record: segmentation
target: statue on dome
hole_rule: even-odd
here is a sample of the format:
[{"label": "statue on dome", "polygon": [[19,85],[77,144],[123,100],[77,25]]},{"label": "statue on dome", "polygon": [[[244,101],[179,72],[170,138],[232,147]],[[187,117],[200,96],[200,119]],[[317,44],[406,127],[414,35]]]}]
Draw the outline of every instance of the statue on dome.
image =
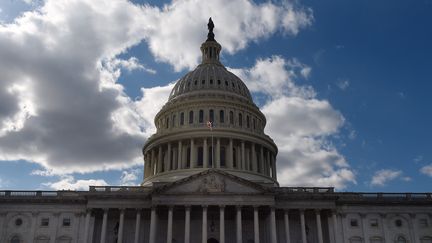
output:
[{"label": "statue on dome", "polygon": [[207,36],[207,41],[215,41],[214,36],[215,36],[213,32],[214,26],[214,24],[211,17],[210,16],[209,20],[208,24],[207,24],[209,32]]}]

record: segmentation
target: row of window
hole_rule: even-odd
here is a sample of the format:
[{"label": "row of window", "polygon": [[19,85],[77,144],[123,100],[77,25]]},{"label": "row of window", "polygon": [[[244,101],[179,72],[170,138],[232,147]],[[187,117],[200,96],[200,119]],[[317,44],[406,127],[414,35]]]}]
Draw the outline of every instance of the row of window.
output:
[{"label": "row of window", "polygon": [[[398,243],[407,243],[409,242],[405,236],[401,235],[398,236],[397,235],[393,242]],[[369,240],[370,243],[383,243],[385,242],[383,238],[378,236],[373,236],[375,237],[371,237]],[[352,243],[362,243],[364,242],[362,237],[358,236],[354,236],[349,239],[349,242]],[[428,236],[425,236],[420,239],[420,243],[432,243],[432,237]]]},{"label": "row of window", "polygon": [[[44,217],[40,219],[40,224],[38,224],[42,227],[48,227],[50,222],[50,219],[46,217]],[[63,227],[67,227],[71,226],[71,219],[69,218],[63,218],[62,221],[62,225]],[[16,219],[15,220],[15,226],[20,227],[23,223],[23,222],[22,218],[18,218]]]},{"label": "row of window", "polygon": [[[218,79],[214,81],[211,77],[208,84],[211,86],[216,86],[216,84],[218,88],[221,88],[230,89],[235,92],[238,92],[243,95],[247,95],[247,90],[246,86],[237,81],[237,86],[234,81],[230,81],[226,80],[222,81]],[[203,79],[200,81],[197,79],[194,80],[189,80],[186,82],[181,83],[175,88],[174,95],[175,95],[182,91],[194,89],[192,88],[198,88],[201,83],[201,87],[207,85],[207,79]]]},{"label": "row of window", "polygon": [[[68,236],[61,236],[57,238],[55,242],[58,243],[70,243],[72,242],[72,238]],[[36,237],[34,242],[37,243],[48,243],[50,242],[50,238],[46,236],[40,236]],[[12,236],[9,242],[12,243],[22,243],[21,237],[17,235],[13,235],[15,236]]]},{"label": "row of window", "polygon": [[[418,221],[420,227],[424,227],[424,228],[429,226],[429,222],[428,222],[427,218],[420,218]],[[372,227],[379,227],[379,223],[378,219],[374,218],[370,219],[369,220],[369,226]],[[359,222],[358,219],[352,218],[354,219],[350,219],[350,226],[353,227],[357,227],[359,226]],[[403,226],[403,222],[401,219],[397,219],[393,221],[395,227],[401,227]]]},{"label": "row of window", "polygon": [[[237,113],[237,120],[235,120],[234,112],[230,110],[227,117],[224,110],[219,110],[217,119],[214,109],[210,109],[207,116],[205,116],[205,111],[201,109],[198,112],[198,123],[203,124],[210,120],[213,124],[213,125],[217,123],[222,124],[226,123],[232,125],[237,121],[236,126],[243,127],[245,122],[245,128],[256,130],[257,128],[261,130],[261,121],[255,117],[252,118],[248,115],[246,115],[245,120],[242,113]],[[179,120],[178,121],[175,113],[171,117],[167,116],[165,117],[165,121],[159,120],[157,126],[158,128],[165,127],[166,129],[170,128],[178,126],[176,125],[182,126],[186,123],[185,116],[185,112],[181,112]],[[188,118],[187,122],[190,124],[194,124],[195,116],[194,110],[190,110],[188,114]],[[205,117],[209,119],[205,121]]]}]

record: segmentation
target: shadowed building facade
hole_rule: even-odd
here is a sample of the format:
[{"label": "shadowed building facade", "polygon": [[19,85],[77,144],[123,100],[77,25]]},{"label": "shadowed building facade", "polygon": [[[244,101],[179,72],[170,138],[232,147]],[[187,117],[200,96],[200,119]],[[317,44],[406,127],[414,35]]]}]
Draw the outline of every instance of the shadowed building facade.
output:
[{"label": "shadowed building facade", "polygon": [[201,45],[202,62],[196,69],[188,73],[175,84],[167,102],[155,117],[156,133],[148,139],[143,148],[144,164],[144,179],[141,186],[133,187],[114,186],[90,187],[89,191],[0,191],[0,242],[15,243],[31,242],[44,243],[157,243],[161,242],[176,243],[283,243],[365,243],[432,243],[432,193],[358,193],[336,192],[330,187],[279,187],[276,175],[277,147],[271,138],[264,133],[266,118],[254,103],[247,87],[239,78],[227,70],[218,60],[221,48],[213,33],[214,26],[210,19],[208,39]]}]

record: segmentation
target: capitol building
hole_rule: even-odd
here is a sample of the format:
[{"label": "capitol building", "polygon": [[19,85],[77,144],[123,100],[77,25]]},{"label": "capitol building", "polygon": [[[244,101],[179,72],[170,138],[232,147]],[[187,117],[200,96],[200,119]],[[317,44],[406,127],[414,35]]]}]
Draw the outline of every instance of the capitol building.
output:
[{"label": "capitol building", "polygon": [[175,84],[166,103],[157,114],[154,120],[157,130],[145,143],[142,150],[144,161],[144,177],[141,186],[91,186],[88,191],[0,191],[0,243],[212,243],[432,243],[432,193],[377,193],[337,192],[331,187],[280,187],[277,176],[277,159],[278,149],[272,138],[265,134],[266,118],[254,102],[248,88],[240,78],[228,71],[220,61],[221,45],[215,40],[213,22],[209,19],[207,40],[201,45],[202,61],[194,70],[188,73]]}]

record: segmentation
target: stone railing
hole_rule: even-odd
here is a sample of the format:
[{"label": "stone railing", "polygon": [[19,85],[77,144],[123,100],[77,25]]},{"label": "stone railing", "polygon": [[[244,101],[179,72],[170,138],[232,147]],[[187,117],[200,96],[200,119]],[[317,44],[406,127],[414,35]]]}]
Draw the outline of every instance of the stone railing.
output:
[{"label": "stone railing", "polygon": [[414,199],[412,200],[421,199],[432,199],[432,193],[383,193],[379,192],[381,193],[356,193],[359,197],[367,199],[384,199],[382,200],[389,199]]},{"label": "stone railing", "polygon": [[147,191],[150,189],[140,186],[90,186],[89,191],[92,192],[142,192]]},{"label": "stone railing", "polygon": [[281,188],[277,188],[277,190],[286,193],[333,193],[334,191],[334,187],[279,187]]},{"label": "stone railing", "polygon": [[0,198],[5,197],[64,197],[79,196],[80,194],[79,192],[75,191],[26,191],[22,191],[16,190],[18,191],[8,190],[3,190],[5,191],[0,191]]}]

